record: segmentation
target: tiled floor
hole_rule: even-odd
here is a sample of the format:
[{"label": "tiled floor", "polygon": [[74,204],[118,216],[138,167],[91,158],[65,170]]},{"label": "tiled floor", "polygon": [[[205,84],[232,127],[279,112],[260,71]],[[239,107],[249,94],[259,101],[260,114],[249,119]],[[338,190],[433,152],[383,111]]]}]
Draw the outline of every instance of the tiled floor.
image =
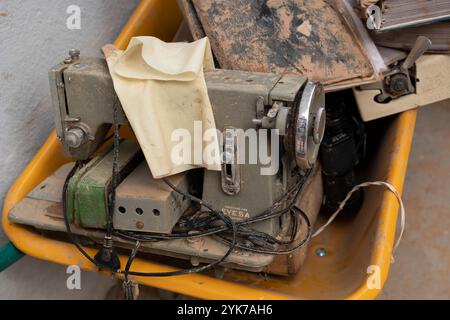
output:
[{"label": "tiled floor", "polygon": [[[431,106],[420,110],[411,154],[404,195],[404,200],[407,212],[407,229],[396,256],[396,262],[392,265],[388,281],[380,298],[385,299],[450,299],[450,293],[450,127],[450,101],[449,103]],[[110,290],[117,282],[107,277],[85,272],[82,277],[81,290],[69,291],[66,287],[67,274],[65,266],[60,266],[26,257],[4,272],[0,274],[0,299],[101,299],[121,296],[114,290]],[[148,298],[158,298],[154,291],[149,290]]]}]

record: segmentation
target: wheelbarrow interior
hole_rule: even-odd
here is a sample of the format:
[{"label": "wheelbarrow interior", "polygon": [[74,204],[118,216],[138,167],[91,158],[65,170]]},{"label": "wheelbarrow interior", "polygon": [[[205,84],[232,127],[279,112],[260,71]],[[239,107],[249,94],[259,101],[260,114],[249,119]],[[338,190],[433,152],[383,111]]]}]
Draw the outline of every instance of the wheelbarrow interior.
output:
[{"label": "wheelbarrow interior", "polygon": [[[398,205],[394,196],[382,188],[371,187],[364,190],[364,201],[360,210],[356,214],[339,217],[321,234],[311,241],[303,268],[297,275],[289,277],[266,276],[243,271],[226,271],[221,279],[208,275],[198,274],[167,278],[134,278],[140,283],[200,298],[213,299],[234,299],[238,298],[257,299],[285,298],[302,299],[342,299],[375,298],[380,292],[388,274],[396,228]],[[3,223],[5,231],[15,246],[28,255],[66,265],[77,264],[90,271],[98,271],[93,265],[86,261],[73,245],[62,240],[46,237],[36,231],[8,220],[8,212],[16,204],[31,190],[65,163],[72,161],[64,156],[62,147],[53,132],[35,157],[8,193],[3,212]],[[416,119],[416,111],[412,110],[398,115],[368,123],[368,152],[366,160],[358,172],[361,181],[388,181],[401,193]],[[153,35],[165,40],[172,39],[181,22],[181,16],[175,1],[159,0],[145,0],[140,4],[116,41],[116,47],[125,48],[131,36],[144,35]],[[174,270],[173,266],[144,257],[137,259],[133,265],[134,270],[149,272]],[[328,216],[321,214],[316,226],[324,224]],[[320,256],[316,254],[318,249],[326,249],[326,255]],[[378,276],[379,285],[367,284]],[[124,265],[128,256],[122,255],[121,261]],[[122,135],[132,137],[131,133],[125,130]],[[95,253],[94,249],[87,249],[90,254]]]}]

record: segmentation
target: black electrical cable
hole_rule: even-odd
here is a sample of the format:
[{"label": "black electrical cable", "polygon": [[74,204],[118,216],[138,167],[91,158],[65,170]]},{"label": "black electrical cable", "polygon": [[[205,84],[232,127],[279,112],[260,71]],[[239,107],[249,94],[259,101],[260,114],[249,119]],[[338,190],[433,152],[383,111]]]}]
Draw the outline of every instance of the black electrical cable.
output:
[{"label": "black electrical cable", "polygon": [[[63,206],[66,229],[72,242],[83,255],[91,262],[98,267],[105,267],[116,273],[124,273],[127,280],[128,275],[156,277],[174,276],[202,272],[225,261],[235,248],[258,253],[277,255],[291,253],[307,243],[312,233],[310,220],[303,211],[295,207],[295,203],[304,183],[308,178],[313,170],[310,170],[300,178],[296,184],[269,208],[258,215],[240,222],[235,222],[221,211],[217,210],[211,205],[196,197],[179,189],[166,179],[162,179],[171,189],[203,207],[215,215],[216,220],[210,220],[209,224],[221,220],[225,225],[194,233],[165,235],[159,234],[143,234],[115,231],[113,227],[113,212],[115,205],[115,193],[118,181],[118,163],[120,136],[119,138],[118,108],[117,101],[114,101],[114,143],[113,150],[114,154],[112,180],[112,189],[109,201],[107,225],[105,237],[112,241],[112,235],[137,241],[137,245],[130,255],[125,270],[115,270],[106,266],[101,266],[80,246],[71,230],[67,215],[67,194],[68,182],[82,164],[78,161],[67,177],[63,189]],[[137,252],[139,241],[151,241],[198,237],[207,235],[216,235],[230,246],[228,251],[219,259],[209,264],[199,267],[169,272],[138,272],[129,270]],[[308,231],[306,237],[293,248],[282,250],[272,250],[255,248],[238,244],[237,235],[245,236],[245,232],[238,233],[241,227],[277,217],[296,209],[300,210],[300,214],[307,224]],[[280,240],[262,232],[249,231],[247,236],[255,241],[261,241],[274,244],[291,244],[295,239],[296,224],[292,229],[291,239],[287,241]],[[277,208],[293,194],[295,194],[286,208],[274,211]],[[219,235],[222,232],[229,232],[231,228],[232,240]],[[299,221],[294,217],[295,224]]]},{"label": "black electrical cable", "polygon": [[97,265],[97,263],[80,245],[71,230],[70,223],[68,218],[67,205],[67,198],[68,194],[67,193],[68,185],[70,180],[79,168],[81,167],[82,163],[78,160],[67,176],[63,186],[62,197],[62,202],[64,221],[67,233],[69,237],[72,242],[76,247],[83,255],[88,260],[95,265]]},{"label": "black electrical cable", "polygon": [[113,134],[114,138],[113,145],[113,158],[112,171],[111,192],[108,200],[106,229],[104,238],[103,245],[93,258],[97,263],[98,266],[116,271],[120,269],[120,259],[114,246],[113,237],[113,215],[115,206],[116,188],[118,184],[119,174],[118,169],[120,136],[119,133],[118,108],[119,109],[117,96],[114,97],[113,104]]},{"label": "black electrical cable", "polygon": [[228,226],[220,226],[211,229],[199,232],[192,233],[172,234],[146,233],[137,233],[129,231],[114,231],[114,235],[118,237],[135,241],[151,241],[168,240],[181,239],[201,237],[212,235],[216,233],[221,232],[228,230]]},{"label": "black electrical cable", "polygon": [[[230,247],[223,257],[207,265],[199,267],[168,272],[151,272],[153,273],[121,270],[109,270],[117,273],[137,276],[160,277],[183,275],[188,274],[202,272],[223,262],[232,252],[237,241],[236,234],[237,229],[235,224],[232,219],[224,215],[223,214],[224,221],[227,225],[231,225],[233,230],[233,238],[230,243]],[[76,172],[81,165],[81,162],[77,162],[68,174],[63,187],[63,197],[62,201],[63,205],[64,220],[67,232],[72,242],[79,251],[92,263],[98,267],[100,267],[96,261],[81,247],[71,229],[67,214],[67,190],[70,179]],[[130,257],[129,261],[130,267],[135,255]]]},{"label": "black electrical cable", "polygon": [[202,272],[215,266],[220,264],[226,260],[226,259],[232,252],[235,248],[237,240],[236,237],[236,227],[234,223],[232,226],[234,236],[232,240],[229,244],[229,248],[225,255],[219,259],[207,265],[199,267],[188,269],[180,270],[169,272],[151,273],[141,272],[129,271],[130,275],[140,276],[159,277],[174,276],[183,275]]},{"label": "black electrical cable", "polygon": [[[300,214],[306,222],[308,230],[307,235],[302,241],[292,248],[283,250],[272,250],[252,248],[247,246],[243,246],[237,243],[237,228],[241,225],[245,225],[271,218],[282,213],[293,210],[293,204],[301,188],[294,190],[296,193],[290,206],[272,214],[264,214],[254,217],[248,221],[244,221],[236,223],[230,218],[222,213],[216,210],[210,205],[190,194],[186,194],[167,181],[166,183],[175,191],[180,193],[188,197],[193,201],[204,206],[224,221],[225,226],[217,227],[216,230],[210,230],[209,233],[217,233],[218,230],[223,231],[228,230],[228,226],[232,225],[233,236],[232,240],[219,237],[229,245],[229,249],[223,257],[210,264],[200,267],[169,272],[139,272],[127,270],[126,271],[118,270],[117,273],[126,273],[127,275],[157,277],[174,276],[201,272],[206,270],[223,262],[231,253],[236,248],[243,250],[259,253],[276,255],[292,253],[304,245],[310,239],[312,231],[310,220],[304,212],[299,209]],[[74,175],[80,164],[79,162],[72,170],[65,182],[63,190],[64,194],[63,201],[64,214],[67,232],[70,236],[72,241],[81,253],[90,261],[94,264],[96,263],[83,249],[77,242],[70,229],[70,224],[68,223],[67,214],[66,197],[68,181]],[[129,259],[130,265],[136,255],[130,255],[131,260]],[[185,236],[192,237],[192,233]],[[288,196],[282,196],[283,200]],[[137,238],[135,240],[141,240]]]},{"label": "black electrical cable", "polygon": [[[312,230],[310,221],[307,215],[299,209],[291,205],[290,207],[283,210],[284,211],[300,210],[300,214],[307,225],[307,234],[305,238],[295,246],[289,249],[279,250],[258,249],[247,246],[236,244],[236,248],[246,251],[256,252],[257,253],[277,255],[290,254],[306,244],[311,236]],[[280,240],[262,232],[249,231],[249,234],[252,239],[248,239],[261,242],[264,241],[268,243],[288,245],[293,243],[295,239],[298,221],[297,220],[296,215],[294,215],[294,222],[292,228],[290,240]],[[122,237],[135,240],[154,241],[151,237],[147,238],[140,236],[133,237],[125,235]],[[209,235],[214,235],[220,232],[227,231],[226,227],[221,227],[220,230],[217,229],[209,231]],[[230,246],[231,242],[225,238],[218,236]],[[240,230],[238,233],[239,236],[247,235]],[[239,228],[244,222],[239,222],[235,224]],[[189,234],[178,237],[181,238],[189,238]],[[196,234],[196,236],[200,236],[200,234]]]},{"label": "black electrical cable", "polygon": [[[232,232],[233,237],[229,244],[229,248],[225,254],[219,259],[209,264],[199,267],[188,269],[174,271],[170,272],[152,273],[141,272],[137,272],[129,271],[129,275],[142,276],[161,277],[183,275],[202,272],[215,266],[225,261],[228,256],[232,253],[235,248],[237,241],[237,227],[235,222],[231,218],[216,210],[211,206],[206,203],[200,199],[190,194],[185,195],[192,201],[204,206],[210,210],[220,218],[227,226],[231,226]],[[168,181],[169,180],[164,179],[165,183],[171,187],[174,191],[185,194]]]},{"label": "black electrical cable", "polygon": [[[296,199],[305,181],[309,178],[311,171],[308,171],[297,183],[268,209],[267,209],[260,214],[240,222],[236,222],[238,229],[243,226],[252,224],[268,220],[282,215],[290,211],[292,206]],[[126,231],[115,231],[115,235],[122,238],[135,241],[156,241],[163,240],[182,239],[207,236],[222,232],[229,230],[228,226],[219,226],[217,227],[212,227],[204,231],[184,233],[175,234],[145,233],[138,233]],[[286,208],[276,211],[272,211],[278,206],[291,194],[294,194],[291,204]],[[173,190],[185,197],[189,197],[198,203],[205,205],[204,201],[175,188]],[[267,235],[276,242],[282,244],[288,244],[292,242],[284,242]],[[169,187],[175,187],[169,181]],[[206,207],[212,208],[212,206],[206,203]],[[214,223],[215,221],[210,222]]]},{"label": "black electrical cable", "polygon": [[[125,239],[144,241],[154,241],[165,240],[182,239],[200,237],[211,235],[229,230],[228,226],[223,226],[213,227],[207,230],[203,231],[189,233],[171,234],[150,233],[150,232],[141,233],[137,233],[130,231],[114,231],[114,235]],[[289,212],[289,209],[283,209],[272,213],[271,215],[260,216],[256,216],[247,220],[239,222],[235,222],[237,227],[248,225],[267,220],[277,217],[285,213]]]},{"label": "black electrical cable", "polygon": [[192,201],[204,206],[213,213],[229,227],[231,227],[233,236],[229,244],[229,248],[225,254],[219,259],[209,264],[199,267],[168,272],[144,272],[128,271],[128,274],[137,276],[160,277],[183,275],[202,272],[215,266],[225,261],[226,259],[233,251],[237,242],[237,227],[235,222],[229,217],[225,215],[220,211],[215,210],[214,208],[200,199],[190,194],[186,194],[174,186],[171,182],[164,178],[164,182],[175,191],[182,194],[188,198]]},{"label": "black electrical cable", "polygon": [[126,266],[124,272],[124,280],[123,285],[124,295],[126,300],[135,300],[136,298],[134,294],[134,290],[133,289],[136,284],[137,287],[137,284],[133,283],[128,277],[130,268],[132,263],[133,262],[136,255],[140,246],[140,242],[138,241],[137,241],[127,261]]},{"label": "black electrical cable", "polygon": [[132,262],[133,262],[135,257],[136,257],[138,250],[140,246],[140,243],[141,242],[137,241],[127,261],[124,272],[124,278],[127,283],[129,281],[128,277]]},{"label": "black electrical cable", "polygon": [[[244,250],[261,253],[274,254],[288,254],[293,252],[299,248],[305,245],[310,238],[312,233],[312,227],[308,216],[303,211],[295,206],[296,199],[301,191],[304,182],[311,174],[312,170],[309,170],[296,185],[279,200],[274,204],[276,205],[280,203],[282,199],[287,198],[293,190],[295,194],[291,202],[287,208],[271,214],[263,214],[246,220],[242,222],[236,223],[238,227],[244,225],[266,220],[266,219],[278,216],[286,212],[292,212],[292,210],[298,210],[304,221],[306,221],[307,227],[307,235],[302,241],[293,248],[284,250],[268,250],[252,248],[245,246],[236,245],[237,248]],[[296,230],[291,235],[291,240],[286,241],[279,240],[265,233],[253,231],[251,235],[255,237],[263,233],[267,240],[281,244],[291,244],[295,238]],[[181,195],[188,196],[188,195],[174,186],[169,181],[165,180],[166,184]],[[196,201],[211,210],[212,206],[197,198],[193,197]],[[270,212],[270,209],[269,209],[264,212]]]},{"label": "black electrical cable", "polygon": [[[72,242],[83,255],[91,262],[98,267],[105,267],[114,272],[129,274],[137,276],[161,277],[181,275],[201,272],[222,263],[231,254],[235,247],[237,240],[237,228],[233,220],[221,212],[215,210],[209,205],[205,206],[227,225],[233,231],[233,237],[228,250],[223,257],[209,264],[199,267],[169,272],[140,272],[128,271],[136,253],[131,255],[128,261],[128,270],[116,270],[106,265],[101,265],[84,250],[77,241],[71,230],[67,215],[67,189],[70,178],[74,175],[80,165],[78,161],[67,177],[63,187],[63,202],[64,218],[67,232]],[[108,237],[112,240],[112,235],[114,234],[113,223],[113,212],[115,205],[115,201],[116,189],[118,181],[118,169],[119,147],[120,139],[118,129],[119,129],[118,116],[118,104],[116,98],[114,102],[114,142],[113,151],[114,153],[112,179],[112,190],[109,202],[107,225],[105,239]],[[191,200],[200,204],[204,204],[201,200],[191,195],[187,195]]]},{"label": "black electrical cable", "polygon": [[[307,226],[307,234],[305,238],[292,248],[287,249],[275,250],[271,250],[255,248],[241,245],[236,243],[236,248],[257,253],[263,254],[278,255],[282,255],[289,254],[294,252],[306,244],[310,239],[312,235],[312,226],[310,220],[304,211],[298,208],[294,208],[299,211],[299,213],[303,218],[306,222]],[[227,239],[219,236],[218,237],[226,243],[228,244],[231,242]]]},{"label": "black electrical cable", "polygon": [[115,97],[114,102],[114,113],[113,117],[114,121],[113,126],[114,126],[113,141],[113,161],[112,170],[111,193],[109,198],[108,215],[106,232],[106,236],[112,237],[113,232],[113,215],[115,206],[116,196],[116,189],[118,184],[119,174],[118,170],[119,152],[120,137],[119,133],[118,110],[118,104],[117,97]]}]

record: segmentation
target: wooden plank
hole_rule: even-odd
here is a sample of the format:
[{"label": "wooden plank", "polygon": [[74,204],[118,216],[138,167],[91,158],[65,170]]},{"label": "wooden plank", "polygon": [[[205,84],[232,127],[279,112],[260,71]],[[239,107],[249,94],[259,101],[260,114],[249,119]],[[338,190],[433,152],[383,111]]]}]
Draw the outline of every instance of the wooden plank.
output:
[{"label": "wooden plank", "polygon": [[197,40],[201,38],[205,37],[205,33],[198,18],[197,14],[193,5],[191,1],[183,0],[177,0],[177,2],[182,13],[184,17],[184,20],[188,27],[194,39]]},{"label": "wooden plank", "polygon": [[382,5],[383,10],[382,15],[381,31],[388,31],[422,24],[435,22],[450,19],[450,0],[383,0]]},{"label": "wooden plank", "polygon": [[381,34],[386,32],[401,31],[411,28],[440,22],[450,20],[450,0],[364,0],[343,0],[350,4],[364,21],[367,21],[368,17],[367,9],[372,5],[377,5],[380,9],[380,20],[381,18],[380,28],[376,32]]},{"label": "wooden plank", "polygon": [[380,53],[383,58],[385,64],[388,66],[394,63],[404,59],[407,57],[407,52],[385,47],[378,47],[378,49]]},{"label": "wooden plank", "polygon": [[396,31],[381,33],[373,33],[374,42],[378,45],[388,47],[400,49],[409,50],[413,47],[418,36],[421,35],[425,36],[431,40],[432,46],[428,52],[450,52],[450,22],[441,22],[428,25],[415,27],[416,28],[407,28]]}]

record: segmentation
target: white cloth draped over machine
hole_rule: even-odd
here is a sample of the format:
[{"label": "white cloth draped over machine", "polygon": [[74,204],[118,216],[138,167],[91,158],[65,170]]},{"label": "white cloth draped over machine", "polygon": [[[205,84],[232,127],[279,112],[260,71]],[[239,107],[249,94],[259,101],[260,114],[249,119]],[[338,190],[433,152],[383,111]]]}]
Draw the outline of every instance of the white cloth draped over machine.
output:
[{"label": "white cloth draped over machine", "polygon": [[[204,38],[191,43],[166,43],[154,37],[136,37],[131,39],[129,46],[125,51],[121,51],[110,45],[106,45],[103,49],[119,100],[140,145],[154,178],[169,176],[198,167],[203,167],[209,170],[221,170],[218,138],[215,130],[215,122],[210,101],[208,95],[203,70],[214,69],[213,59],[208,39]],[[172,159],[172,152],[179,142],[173,135],[176,131],[190,135],[191,154],[190,161],[181,163]],[[210,139],[207,144],[210,151],[208,159],[198,159],[193,156],[199,150],[193,150],[196,145],[192,140],[197,138],[198,132],[194,132],[194,125],[201,123],[202,132],[211,132]]]}]

